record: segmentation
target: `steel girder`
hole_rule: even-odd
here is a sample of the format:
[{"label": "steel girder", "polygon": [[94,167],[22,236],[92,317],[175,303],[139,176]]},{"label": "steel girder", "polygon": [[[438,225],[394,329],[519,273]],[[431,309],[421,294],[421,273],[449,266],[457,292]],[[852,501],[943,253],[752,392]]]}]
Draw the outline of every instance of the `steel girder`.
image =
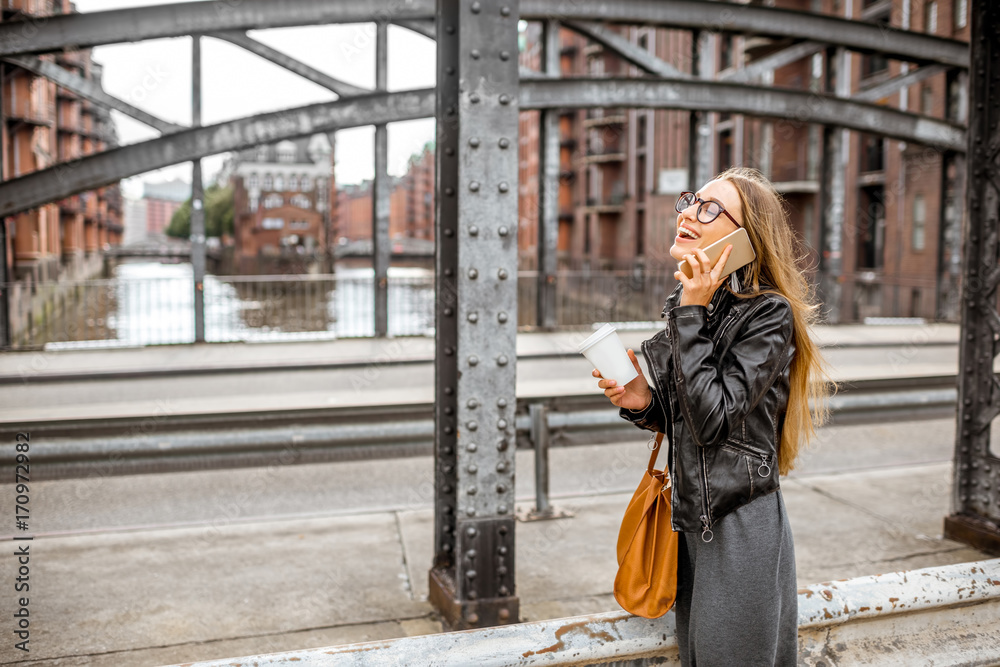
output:
[{"label": "steel girder", "polygon": [[436,222],[435,489],[435,556],[429,575],[430,600],[440,612],[446,630],[519,623],[519,606],[515,588],[515,386],[517,310],[518,124],[517,0],[438,1],[437,80]]},{"label": "steel girder", "polygon": [[[0,24],[0,57],[22,54],[52,52],[100,45],[232,30],[262,29],[306,25],[391,21],[430,37],[429,19],[434,17],[434,0],[367,0],[363,2],[323,2],[316,0],[218,0],[214,2],[194,2],[57,16]],[[526,0],[521,7],[521,19],[573,21],[602,21],[639,24],[714,32],[733,32],[775,37],[807,39],[865,52],[875,52],[918,63],[936,63],[959,68],[968,67],[968,47],[963,42],[824,15],[766,7],[697,0],[572,0]]]},{"label": "steel girder", "polygon": [[[432,117],[434,89],[371,94],[230,121],[203,128],[184,129],[167,136],[99,153],[0,183],[0,215],[8,215],[74,194],[109,184],[134,175],[210,155],[322,131]],[[521,110],[613,106],[722,111],[782,119],[794,123],[815,123],[864,131],[962,153],[965,149],[965,131],[959,126],[940,120],[826,95],[767,87],[704,81],[627,79],[551,79],[535,77],[521,81],[519,97]]]},{"label": "steel girder", "polygon": [[920,63],[937,63],[960,68],[968,68],[968,46],[964,42],[857,21],[813,13],[759,6],[699,0],[593,0],[524,0],[521,4],[521,18],[537,20],[556,19],[562,21],[594,21],[646,25],[716,32],[743,33],[776,38],[796,38],[831,44],[858,51],[884,54],[889,57]]},{"label": "steel girder", "polygon": [[995,37],[1000,28],[1000,5],[992,0],[974,0],[972,10],[970,90],[967,189],[968,216],[964,244],[964,272],[962,289],[957,431],[954,456],[951,514],[944,520],[944,535],[983,550],[1000,553],[1000,458],[992,437],[1000,410],[1000,377],[994,371],[994,362],[1000,350],[1000,316],[997,309],[1000,277],[1000,120],[1000,46]]},{"label": "steel girder", "polygon": [[798,123],[811,123],[834,126],[872,133],[929,146],[958,151],[965,150],[965,132],[962,127],[942,120],[900,111],[886,107],[816,93],[760,86],[687,79],[667,80],[591,78],[551,79],[536,77],[523,82],[521,88],[521,109],[606,107],[610,106],[713,111],[783,119]]},{"label": "steel girder", "polygon": [[0,183],[0,215],[9,215],[78,193],[111,184],[133,175],[219,153],[249,148],[261,144],[346,128],[431,117],[434,109],[434,88],[413,91],[365,95],[244,118],[209,126],[188,129],[147,141],[120,147],[64,163]]}]

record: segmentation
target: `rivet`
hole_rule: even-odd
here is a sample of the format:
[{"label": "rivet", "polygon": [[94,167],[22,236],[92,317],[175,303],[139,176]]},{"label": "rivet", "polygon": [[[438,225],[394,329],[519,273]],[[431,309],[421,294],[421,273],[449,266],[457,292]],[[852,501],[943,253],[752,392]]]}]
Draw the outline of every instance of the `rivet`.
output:
[{"label": "rivet", "polygon": [[472,59],[479,59],[481,54],[480,53],[478,49],[473,49],[470,51],[470,55]]},{"label": "rivet", "polygon": [[444,270],[444,272],[445,276],[449,277],[453,276],[454,271],[453,270],[453,269],[449,267]]},{"label": "rivet", "polygon": [[[479,617],[478,613],[474,612],[470,612],[467,617],[467,621],[471,624],[477,624],[479,621]],[[476,591],[469,591],[467,596],[471,599],[476,597]]]},{"label": "rivet", "polygon": [[499,103],[502,105],[507,105],[510,103],[511,99],[509,95],[505,94],[501,94],[498,99]]},{"label": "rivet", "polygon": [[477,551],[474,549],[470,549],[466,551],[465,556],[467,559],[472,560],[477,556]]},{"label": "rivet", "polygon": [[442,450],[444,454],[449,455],[453,453],[453,448],[449,446],[445,446]]},{"label": "rivet", "polygon": [[510,8],[507,6],[502,6],[500,10],[500,14],[505,17],[510,15]]},{"label": "rivet", "polygon": [[472,269],[469,269],[468,274],[469,279],[470,279],[474,280],[478,278],[478,270],[474,268],[470,268]]},{"label": "rivet", "polygon": [[[448,504],[444,509],[445,514],[451,514],[454,512],[454,508]],[[443,487],[444,493],[450,493],[452,489],[451,485],[447,485]],[[453,526],[445,526],[444,528],[445,532],[449,532],[449,533],[453,531]]]},{"label": "rivet", "polygon": [[[454,26],[451,25],[447,25],[445,29],[447,34],[452,34],[456,31],[455,30]],[[454,73],[454,69],[450,67],[448,69],[452,71],[448,71],[449,75]]]},{"label": "rivet", "polygon": [[499,183],[498,188],[499,192],[504,193],[508,192],[509,188],[509,186],[507,182],[503,182]]},{"label": "rivet", "polygon": [[454,429],[450,426],[446,426],[444,429],[444,433],[447,435],[450,435],[454,433]]},{"label": "rivet", "polygon": [[445,543],[442,545],[442,549],[447,552],[452,550],[452,545],[449,543]]},{"label": "rivet", "polygon": [[445,190],[445,194],[448,196],[454,196],[455,193],[454,188],[450,187],[446,187]]},{"label": "rivet", "polygon": [[497,406],[502,409],[503,408],[507,407],[507,402],[505,398],[499,398],[497,401]]},{"label": "rivet", "polygon": [[508,358],[504,355],[500,355],[497,359],[497,364],[500,366],[506,366],[508,363]]},{"label": "rivet", "polygon": [[497,463],[496,469],[498,472],[502,472],[506,471],[507,467],[507,466],[506,462],[502,461],[501,461]]},{"label": "rivet", "polygon": [[470,495],[475,495],[477,492],[477,487],[473,486],[469,486],[467,489],[467,494]]},{"label": "rivet", "polygon": [[469,420],[466,425],[469,431],[472,432],[478,430],[478,425],[477,421],[473,420]]},{"label": "rivet", "polygon": [[508,529],[506,525],[501,525],[498,529],[499,534],[501,535],[505,535],[508,533]]},{"label": "rivet", "polygon": [[442,471],[444,474],[449,475],[454,471],[454,466],[450,465],[447,465],[443,466]]},{"label": "rivet", "polygon": [[472,3],[470,7],[470,8],[473,13],[479,13],[481,9],[481,3],[477,0],[473,2]]},{"label": "rivet", "polygon": [[510,143],[508,139],[506,138],[501,138],[498,142],[499,147],[502,149],[506,149],[509,147]]},{"label": "rivet", "polygon": [[[454,408],[451,406],[446,406],[444,409],[445,414],[450,416],[454,414]],[[447,451],[446,451],[446,453],[451,453]]]},{"label": "rivet", "polygon": [[477,93],[474,93],[470,94],[469,99],[471,103],[475,104],[480,102],[480,98],[478,94]]},{"label": "rivet", "polygon": [[474,507],[468,507],[465,511],[468,516],[473,516],[477,513]]},{"label": "rivet", "polygon": [[467,315],[467,319],[470,323],[474,323],[478,322],[478,313],[476,312],[472,312]]},{"label": "rivet", "polygon": [[[510,613],[509,609],[505,608],[501,608],[498,612],[499,619],[505,621],[509,619]],[[507,595],[505,588],[503,592],[499,593],[502,595]]]},{"label": "rivet", "polygon": [[498,506],[497,511],[500,514],[506,514],[508,509],[506,505],[502,504]]},{"label": "rivet", "polygon": [[508,547],[504,545],[502,545],[497,548],[497,553],[500,555],[506,555],[508,552]]},{"label": "rivet", "polygon": [[448,146],[450,147],[446,147],[445,151],[446,155],[450,156],[454,156],[455,152],[455,148]]},{"label": "rivet", "polygon": [[502,61],[506,61],[509,60],[510,56],[510,52],[508,51],[504,50],[500,52],[499,56]]},{"label": "rivet", "polygon": [[450,238],[454,236],[454,230],[450,228],[446,228],[444,231],[445,236]]},{"label": "rivet", "polygon": [[454,106],[449,106],[446,111],[447,115],[455,115],[456,111]]},{"label": "rivet", "polygon": [[497,483],[496,488],[497,493],[504,493],[506,490],[506,486],[503,484],[498,484]]},{"label": "rivet", "polygon": [[473,137],[469,139],[469,145],[473,148],[478,148],[480,145],[480,139],[477,137]]},{"label": "rivet", "polygon": [[470,409],[475,409],[477,408],[479,404],[477,400],[473,398],[467,401],[467,407]]},{"label": "rivet", "polygon": [[508,423],[506,419],[499,419],[497,422],[497,428],[502,431],[506,429],[508,425]]},{"label": "rivet", "polygon": [[475,474],[478,470],[478,468],[474,463],[470,463],[467,467],[467,471],[471,474]]},{"label": "rivet", "polygon": [[446,386],[444,389],[444,393],[447,395],[451,395],[454,393],[454,389],[450,386]]},{"label": "rivet", "polygon": [[509,232],[508,228],[505,226],[500,226],[498,229],[498,234],[501,236],[507,236]]},{"label": "rivet", "polygon": [[471,366],[475,366],[478,364],[479,360],[477,356],[475,355],[470,355],[467,360],[469,365]]},{"label": "rivet", "polygon": [[477,451],[477,444],[475,443],[470,443],[466,445],[466,450],[469,452],[473,452]]},{"label": "rivet", "polygon": [[474,225],[471,225],[468,230],[469,235],[474,237],[478,235],[479,231],[478,226]]},{"label": "rivet", "polygon": [[[453,348],[449,346],[444,348],[444,352],[446,356],[452,356],[454,353],[454,348]],[[446,312],[445,315],[449,315],[452,313]]]},{"label": "rivet", "polygon": [[501,438],[497,443],[497,451],[506,451],[509,446],[509,441],[505,438]]},{"label": "rivet", "polygon": [[508,273],[506,269],[500,268],[502,269],[499,269],[497,274],[499,279],[502,280],[506,280],[508,277]]},{"label": "rivet", "polygon": [[478,181],[471,181],[469,184],[469,190],[473,192],[478,192],[480,188],[480,185]]},{"label": "rivet", "polygon": [[[449,317],[453,315],[453,309],[449,307],[446,307],[443,311],[444,316],[449,316]],[[446,355],[448,352],[448,350],[451,350],[450,346],[449,348],[446,348]]]},{"label": "rivet", "polygon": [[500,312],[497,316],[498,322],[502,324],[502,323],[506,323],[508,321],[508,317],[506,313],[504,312]]}]

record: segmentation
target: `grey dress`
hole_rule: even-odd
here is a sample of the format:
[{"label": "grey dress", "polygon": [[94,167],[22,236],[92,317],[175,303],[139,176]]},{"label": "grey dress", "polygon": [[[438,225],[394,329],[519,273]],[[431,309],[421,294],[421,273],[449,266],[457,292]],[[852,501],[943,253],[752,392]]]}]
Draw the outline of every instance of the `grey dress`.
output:
[{"label": "grey dress", "polygon": [[795,665],[797,661],[797,588],[793,540],[780,488],[726,514],[713,528],[714,539],[705,543],[698,532],[680,532],[678,552],[678,590],[675,607],[677,637],[682,665],[704,667],[727,666],[755,667]]}]

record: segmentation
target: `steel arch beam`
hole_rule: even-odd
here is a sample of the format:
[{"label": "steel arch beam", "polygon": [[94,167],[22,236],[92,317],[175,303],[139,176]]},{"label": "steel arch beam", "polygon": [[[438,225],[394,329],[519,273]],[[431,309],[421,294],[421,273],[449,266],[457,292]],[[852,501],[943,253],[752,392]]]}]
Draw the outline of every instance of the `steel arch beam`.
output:
[{"label": "steel arch beam", "polygon": [[921,63],[936,63],[962,68],[968,68],[968,45],[963,42],[914,32],[882,27],[877,24],[800,11],[722,2],[707,2],[702,0],[573,0],[522,0],[520,17],[525,20],[596,21],[650,25],[717,32],[744,33],[777,38],[796,38],[831,44],[858,51],[882,53],[890,57]]},{"label": "steel arch beam", "polygon": [[887,107],[804,91],[702,80],[592,79],[550,79],[535,77],[521,81],[520,109],[619,107],[715,111],[783,119],[793,122],[836,126],[959,152],[965,152],[966,135],[964,128],[945,121],[900,111]]},{"label": "steel arch beam", "polygon": [[[371,0],[367,2],[327,2],[316,0],[219,0],[215,2],[194,2],[67,15],[0,24],[0,57],[33,53],[42,53],[110,44],[229,30],[264,29],[305,25],[389,21],[418,30],[434,19],[434,0]],[[698,0],[572,0],[527,0],[521,4],[521,19],[573,21],[604,21],[712,31],[722,31],[783,38],[807,39],[919,63],[937,63],[953,67],[968,68],[968,45],[960,41],[824,15],[775,8]]]},{"label": "steel arch beam", "polygon": [[22,54],[34,54],[86,48],[100,45],[237,30],[264,29],[296,26],[390,21],[416,21],[434,19],[434,0],[366,0],[362,2],[307,0],[218,0],[214,2],[192,2],[34,18],[28,21],[0,23],[0,57]]},{"label": "steel arch beam", "polygon": [[126,177],[228,151],[240,150],[262,144],[345,128],[431,117],[434,113],[434,88],[410,91],[366,95],[233,120],[210,126],[185,129],[166,136],[101,152],[0,183],[0,216],[9,215],[75,194],[115,183]]}]

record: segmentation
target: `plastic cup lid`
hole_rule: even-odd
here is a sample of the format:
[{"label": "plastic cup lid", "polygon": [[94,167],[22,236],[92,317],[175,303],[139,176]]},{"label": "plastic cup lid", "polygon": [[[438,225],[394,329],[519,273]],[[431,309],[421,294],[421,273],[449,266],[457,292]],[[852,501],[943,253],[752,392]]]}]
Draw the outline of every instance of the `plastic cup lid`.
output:
[{"label": "plastic cup lid", "polygon": [[599,329],[585,340],[578,345],[578,352],[582,354],[586,349],[592,346],[604,338],[616,332],[615,327],[609,323],[606,323]]}]

